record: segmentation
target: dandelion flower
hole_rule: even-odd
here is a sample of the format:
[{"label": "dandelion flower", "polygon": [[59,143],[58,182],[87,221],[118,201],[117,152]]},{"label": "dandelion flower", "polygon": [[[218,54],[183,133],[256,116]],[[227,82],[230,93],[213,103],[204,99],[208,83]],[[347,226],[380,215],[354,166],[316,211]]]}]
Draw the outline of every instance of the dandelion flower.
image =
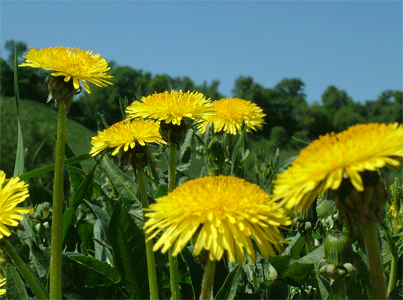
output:
[{"label": "dandelion flower", "polygon": [[40,68],[55,71],[50,75],[56,77],[60,76],[64,77],[64,82],[68,82],[72,79],[73,85],[75,90],[79,89],[81,81],[87,93],[91,92],[89,87],[86,81],[90,82],[98,86],[104,87],[112,83],[108,80],[112,79],[112,76],[105,73],[110,69],[107,60],[100,58],[99,54],[92,55],[92,51],[86,51],[75,48],[62,47],[48,48],[43,48],[38,51],[34,48],[30,46],[30,51],[23,57],[27,59],[25,63],[20,64],[20,66],[25,67]]},{"label": "dandelion flower", "polygon": [[28,184],[26,184],[17,177],[6,180],[4,172],[0,170],[0,240],[5,236],[10,236],[11,233],[7,226],[13,226],[15,227],[19,225],[19,221],[23,220],[22,214],[30,213],[32,211],[28,208],[19,207],[15,207],[29,197],[28,190]]},{"label": "dandelion flower", "polygon": [[237,98],[225,98],[220,100],[212,102],[213,108],[213,114],[204,116],[202,121],[198,124],[198,128],[203,134],[205,131],[208,123],[212,124],[214,128],[214,132],[225,131],[230,134],[234,135],[242,132],[242,124],[246,123],[248,133],[249,131],[261,129],[264,123],[264,119],[265,115],[260,107],[249,101]]},{"label": "dandelion flower", "polygon": [[202,250],[208,250],[210,261],[219,261],[226,251],[230,262],[244,263],[244,251],[246,251],[251,262],[255,262],[255,253],[252,242],[252,237],[263,256],[267,258],[276,255],[274,248],[280,252],[282,248],[280,243],[285,241],[279,230],[279,226],[285,226],[290,224],[289,218],[285,215],[285,211],[275,202],[258,186],[239,178],[228,176],[214,176],[200,178],[186,182],[166,196],[157,199],[155,204],[150,205],[150,212],[145,215],[149,218],[145,225],[146,233],[155,232],[149,237],[152,238],[162,231],[162,235],[154,246],[153,251],[160,249],[164,253],[173,246],[172,256],[176,256],[187,244],[191,238],[195,235],[194,256],[199,255]]},{"label": "dandelion flower", "polygon": [[136,143],[143,146],[147,143],[165,144],[165,141],[163,141],[159,132],[159,123],[152,120],[135,119],[137,120],[127,120],[116,123],[103,131],[99,131],[97,136],[93,137],[91,142],[92,148],[89,154],[93,156],[97,155],[102,151],[109,148],[114,148],[112,155],[116,155],[122,147],[124,151],[132,150],[136,145]]},{"label": "dandelion flower", "polygon": [[[302,211],[306,211],[314,201],[317,196],[322,194],[329,189],[334,190],[338,199],[341,193],[350,193],[351,189],[355,189],[355,193],[365,193],[364,188],[370,186],[374,187],[380,184],[373,176],[377,169],[385,166],[394,167],[400,166],[403,155],[403,127],[397,123],[389,124],[361,124],[352,126],[346,130],[337,134],[332,133],[321,137],[313,142],[300,152],[300,154],[286,171],[278,176],[274,183],[273,196],[275,200],[281,199],[286,209],[298,208]],[[340,208],[343,203],[335,203]],[[357,203],[358,207],[364,203]],[[376,187],[377,192],[381,190]],[[365,207],[368,208],[368,202]]]},{"label": "dandelion flower", "polygon": [[182,120],[183,119],[187,118],[195,120],[199,119],[202,115],[206,114],[210,108],[211,104],[210,100],[205,98],[204,94],[197,92],[183,92],[182,90],[178,91],[173,90],[170,92],[166,91],[162,93],[156,93],[147,97],[143,97],[141,102],[139,101],[135,101],[126,108],[127,118],[131,119],[139,117],[144,118],[151,118],[163,121],[167,124],[171,123],[174,125],[180,125]]},{"label": "dandelion flower", "polygon": [[[5,286],[6,284],[6,278],[2,278],[4,279],[0,279],[0,287],[1,287]],[[6,289],[2,289],[0,288],[0,295],[4,295],[6,293]]]}]

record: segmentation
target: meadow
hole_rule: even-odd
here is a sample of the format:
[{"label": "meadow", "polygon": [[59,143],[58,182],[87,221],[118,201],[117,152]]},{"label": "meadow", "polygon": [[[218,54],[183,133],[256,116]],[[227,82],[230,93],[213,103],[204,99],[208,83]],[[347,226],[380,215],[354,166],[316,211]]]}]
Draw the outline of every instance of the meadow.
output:
[{"label": "meadow", "polygon": [[[198,127],[196,118],[178,117],[179,122],[162,120],[156,133],[145,127],[139,131],[124,132],[124,126],[146,126],[147,121],[136,119],[110,124],[99,114],[98,132],[92,131],[73,120],[65,120],[66,141],[56,145],[60,137],[60,123],[66,108],[60,103],[58,109],[23,99],[16,97],[1,97],[1,167],[3,219],[14,218],[17,223],[2,221],[0,272],[5,277],[0,282],[1,299],[53,299],[61,297],[69,299],[372,299],[384,294],[390,299],[401,299],[403,286],[403,223],[403,190],[400,163],[402,145],[395,139],[403,133],[402,125],[359,124],[339,133],[323,136],[316,141],[295,140],[299,147],[279,149],[275,140],[253,136],[247,119],[239,123],[239,131],[232,135],[227,129],[217,134],[209,124],[203,129]],[[167,101],[175,102],[177,91],[165,92],[129,102],[120,98],[121,120],[130,117],[131,108],[163,95]],[[5,192],[18,184],[9,177],[18,177],[30,186],[16,188],[16,195],[26,199],[20,206],[27,210],[19,220],[20,213],[7,214],[7,201],[16,205],[15,199]],[[339,165],[332,165],[338,156],[346,159],[350,165],[339,172]],[[53,265],[54,249],[62,253],[59,265]],[[197,93],[183,92],[190,100],[205,99]],[[395,166],[394,172],[386,172],[377,166]],[[52,267],[61,273],[55,285]],[[60,239],[55,239],[54,226],[59,226]],[[360,157],[368,148],[372,156]],[[256,106],[241,98],[242,105]],[[301,168],[308,160],[313,168]],[[118,140],[128,134],[130,142]],[[54,155],[62,148],[66,150],[62,155]]]}]

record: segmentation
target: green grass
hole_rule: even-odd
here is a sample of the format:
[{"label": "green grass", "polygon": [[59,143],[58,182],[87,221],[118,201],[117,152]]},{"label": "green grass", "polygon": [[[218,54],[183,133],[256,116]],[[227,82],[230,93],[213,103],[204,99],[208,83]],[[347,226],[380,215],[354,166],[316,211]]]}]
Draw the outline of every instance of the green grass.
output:
[{"label": "green grass", "polygon": [[[57,111],[53,108],[37,102],[26,100],[20,100],[20,117],[24,143],[25,157],[25,172],[54,162],[56,138],[57,120]],[[17,142],[17,124],[15,102],[15,98],[8,98],[0,97],[0,123],[1,127],[0,146],[0,169],[5,171],[8,177],[12,176],[13,172]],[[66,141],[76,155],[84,154],[89,152],[91,148],[90,140],[96,133],[90,130],[73,120],[67,119],[67,134]],[[87,172],[93,164],[93,159],[80,163]]]}]

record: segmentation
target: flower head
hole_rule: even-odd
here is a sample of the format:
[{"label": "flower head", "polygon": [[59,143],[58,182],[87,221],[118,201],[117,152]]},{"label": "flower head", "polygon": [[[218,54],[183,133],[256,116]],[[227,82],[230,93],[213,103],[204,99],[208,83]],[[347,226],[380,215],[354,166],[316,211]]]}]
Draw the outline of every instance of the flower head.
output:
[{"label": "flower head", "polygon": [[241,132],[243,122],[245,122],[248,132],[255,130],[261,129],[264,123],[264,119],[265,115],[260,107],[249,101],[237,98],[225,98],[220,100],[212,102],[213,106],[213,114],[204,116],[202,121],[198,124],[198,128],[203,134],[205,131],[208,123],[213,124],[215,132],[224,131],[234,135]]},{"label": "flower head", "polygon": [[[0,278],[0,287],[1,287],[5,286],[6,284],[6,278],[2,278],[1,280]],[[4,295],[6,293],[6,289],[2,289],[0,288],[0,295]]]},{"label": "flower head", "polygon": [[78,90],[80,86],[80,82],[82,82],[86,91],[90,93],[90,89],[86,81],[88,81],[98,86],[104,87],[112,83],[109,81],[113,76],[105,74],[110,68],[107,61],[105,59],[101,59],[99,54],[92,55],[92,51],[86,51],[75,48],[62,47],[48,48],[43,48],[38,51],[34,48],[30,46],[30,51],[24,56],[26,62],[19,65],[23,67],[26,66],[34,68],[40,68],[55,71],[50,75],[55,77],[59,76],[63,76],[66,83],[72,79],[73,83],[74,89]]},{"label": "flower head", "polygon": [[127,107],[126,111],[128,120],[139,117],[156,119],[164,122],[168,124],[179,125],[181,124],[182,119],[187,118],[196,120],[209,111],[211,104],[210,99],[207,100],[203,94],[198,92],[183,92],[182,90],[178,91],[173,90],[170,92],[166,91],[162,93],[156,93],[147,97],[143,97],[141,102],[135,101]]},{"label": "flower head", "polygon": [[146,142],[147,143],[165,144],[165,141],[163,141],[159,132],[159,123],[152,120],[135,119],[137,120],[127,120],[116,123],[103,131],[99,131],[97,136],[93,137],[91,142],[92,148],[89,154],[93,156],[108,148],[114,148],[112,155],[116,155],[122,147],[124,151],[132,150],[136,145],[136,143],[144,147]]},{"label": "flower head", "polygon": [[11,233],[7,226],[18,226],[19,221],[23,220],[22,214],[30,213],[31,211],[29,208],[15,207],[29,197],[28,190],[28,185],[24,181],[20,181],[18,177],[6,180],[4,172],[0,170],[0,239],[2,239],[4,235],[10,237]]},{"label": "flower head", "polygon": [[374,124],[361,124],[352,126],[346,130],[337,134],[332,133],[321,137],[313,142],[300,152],[300,154],[286,171],[278,176],[274,183],[273,196],[275,200],[282,199],[282,203],[288,209],[296,207],[303,211],[307,210],[317,196],[323,194],[327,189],[338,190],[341,186],[343,180],[343,189],[347,188],[347,181],[358,193],[362,193],[366,184],[362,182],[364,177],[372,187],[378,185],[378,181],[365,171],[373,171],[384,166],[395,167],[400,166],[403,155],[403,127],[397,123],[389,124],[390,125],[373,123]]},{"label": "flower head", "polygon": [[163,254],[173,246],[173,256],[177,255],[195,234],[194,255],[199,255],[203,249],[208,251],[210,260],[220,260],[226,251],[231,262],[243,263],[245,249],[251,262],[255,262],[255,254],[252,242],[251,236],[264,257],[275,256],[274,248],[281,252],[281,242],[284,238],[279,231],[279,226],[289,225],[290,221],[284,210],[276,203],[258,186],[239,178],[228,176],[214,176],[200,178],[186,182],[166,196],[159,198],[150,207],[151,212],[145,215],[150,218],[145,224],[146,233],[154,232],[150,238],[152,238],[165,229],[153,249],[155,251],[162,247]]}]

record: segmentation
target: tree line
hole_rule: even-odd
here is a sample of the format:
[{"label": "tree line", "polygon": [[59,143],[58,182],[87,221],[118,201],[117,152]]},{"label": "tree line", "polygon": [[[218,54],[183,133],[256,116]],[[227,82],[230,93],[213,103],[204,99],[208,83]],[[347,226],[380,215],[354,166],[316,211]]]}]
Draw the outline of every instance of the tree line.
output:
[{"label": "tree line", "polygon": [[[277,139],[279,146],[284,145],[292,141],[292,137],[307,141],[312,140],[331,131],[339,132],[354,124],[360,123],[379,122],[387,123],[394,122],[402,122],[402,91],[396,90],[384,90],[376,99],[368,100],[363,103],[356,102],[343,90],[331,85],[322,93],[320,103],[307,104],[304,90],[305,84],[300,78],[286,78],[282,80],[272,88],[265,87],[255,82],[252,77],[241,76],[236,79],[231,97],[238,97],[255,103],[262,108],[266,115],[264,128],[253,136]],[[201,85],[197,85],[188,77],[172,77],[167,74],[154,74],[127,66],[120,66],[111,60],[109,74],[114,76],[112,86],[100,88],[91,85],[92,94],[84,93],[78,97],[71,107],[69,116],[78,120],[91,130],[97,130],[99,121],[98,112],[110,125],[122,119],[120,108],[119,99],[127,97],[130,102],[139,97],[174,89],[178,89],[202,92],[206,97],[215,100],[226,97],[218,92],[219,81],[215,80],[210,83],[205,82]],[[20,98],[46,103],[47,95],[47,88],[44,82],[49,72],[38,69],[28,68],[19,68],[19,86]],[[14,49],[17,49],[17,58],[21,61],[28,48],[25,42],[9,40],[5,43],[5,47],[9,54],[7,59],[0,58],[1,70],[1,96],[10,97],[14,95],[13,78],[13,71]]]}]

